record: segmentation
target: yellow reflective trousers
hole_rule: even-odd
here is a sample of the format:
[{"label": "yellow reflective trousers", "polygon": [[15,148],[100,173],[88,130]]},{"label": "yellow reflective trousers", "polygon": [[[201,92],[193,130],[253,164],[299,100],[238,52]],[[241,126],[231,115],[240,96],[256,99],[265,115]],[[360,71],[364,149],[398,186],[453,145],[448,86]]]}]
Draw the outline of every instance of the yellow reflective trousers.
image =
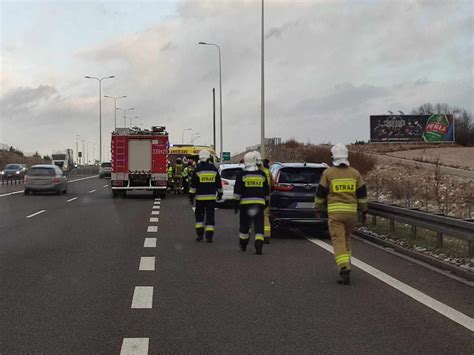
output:
[{"label": "yellow reflective trousers", "polygon": [[329,214],[329,232],[331,237],[336,263],[340,270],[344,267],[350,270],[351,246],[351,233],[357,222],[357,218],[356,214],[348,213],[343,213],[339,214]]}]

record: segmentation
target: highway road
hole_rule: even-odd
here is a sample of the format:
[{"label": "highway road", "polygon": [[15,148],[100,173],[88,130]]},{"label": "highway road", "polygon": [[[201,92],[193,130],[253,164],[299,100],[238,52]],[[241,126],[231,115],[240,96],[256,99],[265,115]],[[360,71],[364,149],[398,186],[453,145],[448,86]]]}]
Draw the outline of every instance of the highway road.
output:
[{"label": "highway road", "polygon": [[195,243],[193,211],[185,196],[170,196],[162,201],[140,193],[133,193],[127,198],[112,199],[108,182],[94,177],[69,184],[67,195],[43,195],[3,194],[0,198],[0,354],[44,353],[49,354],[112,354],[227,353],[231,354],[288,353],[473,353],[474,301],[472,284],[463,283],[362,241],[354,240],[354,267],[351,286],[336,285],[336,271],[329,240],[302,233],[272,240],[262,256],[254,255],[252,248],[243,254],[238,247],[238,217],[230,210],[217,210],[215,244]]}]

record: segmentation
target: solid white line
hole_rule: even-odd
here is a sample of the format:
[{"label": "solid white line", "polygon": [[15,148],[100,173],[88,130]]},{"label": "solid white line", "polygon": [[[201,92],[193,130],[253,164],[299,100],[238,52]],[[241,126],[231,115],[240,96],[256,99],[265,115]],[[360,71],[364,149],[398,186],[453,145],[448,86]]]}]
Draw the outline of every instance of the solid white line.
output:
[{"label": "solid white line", "polygon": [[93,193],[97,191],[94,189],[92,190],[90,190],[89,193]]},{"label": "solid white line", "polygon": [[155,233],[158,232],[158,226],[148,226],[147,231],[147,232],[151,233]]},{"label": "solid white line", "polygon": [[120,353],[120,355],[146,355],[148,354],[149,346],[149,338],[124,338],[123,341]]},{"label": "solid white line", "polygon": [[152,217],[148,220],[150,221],[148,222],[155,223],[159,222],[159,218],[155,217]]},{"label": "solid white line", "polygon": [[[351,258],[351,263],[355,266],[383,282],[396,289],[433,310],[457,323],[474,332],[474,319],[462,313],[416,289],[373,267],[355,258]],[[332,246],[318,239],[306,238],[311,242],[334,254]]]},{"label": "solid white line", "polygon": [[160,213],[160,211],[152,211],[151,214],[154,215],[159,215]]},{"label": "solid white line", "polygon": [[103,188],[105,188],[109,186],[108,184],[106,185],[104,185]]},{"label": "solid white line", "polygon": [[158,205],[154,205],[152,209],[160,209],[160,206]]},{"label": "solid white line", "polygon": [[142,271],[154,271],[155,269],[155,257],[141,257],[139,266],[139,270]]},{"label": "solid white line", "polygon": [[24,192],[24,190],[20,190],[22,191],[17,191],[9,193],[7,193],[0,195],[0,197],[4,197],[12,195],[19,194]]},{"label": "solid white line", "polygon": [[134,309],[150,309],[152,308],[153,298],[153,287],[151,286],[136,286],[134,291],[131,308]]},{"label": "solid white line", "polygon": [[34,213],[30,215],[26,216],[26,218],[31,218],[40,214],[46,212],[46,210],[41,210],[39,211]]},{"label": "solid white line", "polygon": [[[20,191],[16,191],[9,193],[7,193],[0,195],[0,197],[5,197],[17,194],[24,193],[24,190],[18,190]],[[87,177],[73,180],[68,180],[68,183],[71,183],[84,180],[98,177],[98,175],[94,175],[94,176]]]},{"label": "solid white line", "polygon": [[74,197],[74,198],[69,199],[65,202],[71,202],[77,199],[78,199],[78,197]]},{"label": "solid white line", "polygon": [[145,238],[144,245],[145,248],[155,248],[157,244],[157,238]]}]

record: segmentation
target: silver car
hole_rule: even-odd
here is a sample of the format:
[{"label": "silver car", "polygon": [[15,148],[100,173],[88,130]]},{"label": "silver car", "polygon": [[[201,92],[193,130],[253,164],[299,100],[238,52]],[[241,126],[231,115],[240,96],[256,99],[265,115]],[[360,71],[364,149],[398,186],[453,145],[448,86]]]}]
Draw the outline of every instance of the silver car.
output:
[{"label": "silver car", "polygon": [[25,177],[24,184],[24,194],[27,195],[36,192],[47,192],[51,191],[59,194],[67,192],[67,179],[60,168],[55,165],[35,165],[30,168]]},{"label": "silver car", "polygon": [[109,162],[103,162],[100,167],[99,170],[99,178],[102,179],[105,177],[111,177],[112,168],[112,164]]}]

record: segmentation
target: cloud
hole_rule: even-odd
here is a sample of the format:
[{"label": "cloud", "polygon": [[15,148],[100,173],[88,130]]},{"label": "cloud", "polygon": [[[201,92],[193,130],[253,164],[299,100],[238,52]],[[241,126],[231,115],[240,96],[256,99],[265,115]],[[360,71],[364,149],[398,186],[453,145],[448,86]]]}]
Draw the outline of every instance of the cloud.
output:
[{"label": "cloud", "polygon": [[[303,141],[339,141],[348,142],[368,138],[368,115],[394,110],[408,111],[425,102],[443,102],[473,110],[472,3],[451,2],[389,1],[365,2],[270,1],[266,3],[265,34],[266,136],[294,137]],[[144,31],[134,31],[128,35],[82,47],[70,55],[66,74],[49,67],[31,77],[41,79],[28,86],[19,82],[2,97],[2,106],[16,114],[16,125],[2,123],[8,130],[25,128],[22,124],[33,116],[36,122],[47,122],[42,132],[47,137],[54,121],[59,122],[68,136],[61,144],[73,143],[76,133],[97,141],[97,82],[82,79],[84,75],[104,76],[115,75],[116,79],[103,81],[101,93],[114,96],[127,95],[127,99],[120,101],[120,106],[134,107],[133,116],[138,115],[145,125],[167,125],[174,142],[180,142],[182,129],[191,128],[202,136],[198,143],[212,143],[212,87],[216,88],[217,116],[219,120],[219,97],[218,52],[215,47],[197,45],[200,40],[218,44],[222,51],[223,111],[225,149],[235,152],[260,141],[260,3],[253,1],[226,2],[204,1],[184,1],[178,3],[175,17],[165,19]],[[113,125],[113,101],[102,101],[105,142]],[[15,62],[15,49],[8,53],[10,64]],[[49,71],[58,79],[50,80]],[[24,149],[35,151],[33,146]]]}]

